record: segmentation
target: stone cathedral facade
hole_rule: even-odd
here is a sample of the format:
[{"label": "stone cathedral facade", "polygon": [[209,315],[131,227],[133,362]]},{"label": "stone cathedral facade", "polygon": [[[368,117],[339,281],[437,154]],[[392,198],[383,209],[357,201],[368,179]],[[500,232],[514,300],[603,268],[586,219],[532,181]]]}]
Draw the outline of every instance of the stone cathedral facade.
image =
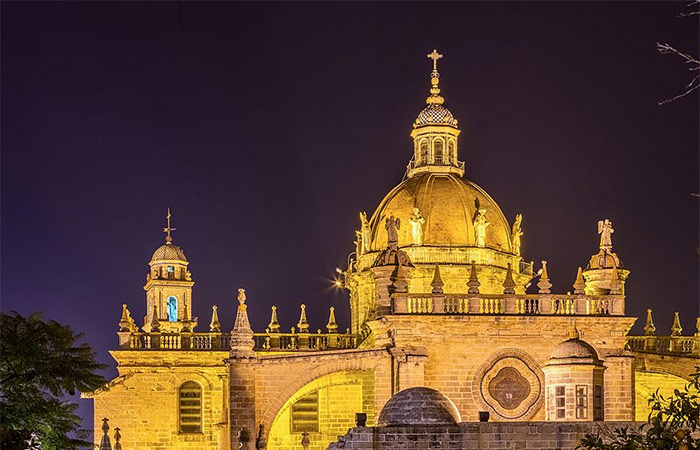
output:
[{"label": "stone cathedral facade", "polygon": [[311,329],[302,304],[299,321],[290,333],[282,330],[274,305],[267,330],[251,330],[246,305],[245,291],[239,290],[235,324],[221,325],[214,305],[210,323],[204,326],[191,314],[195,285],[184,250],[173,242],[168,221],[166,242],[154,251],[145,282],[145,316],[137,321],[124,304],[119,324],[118,345],[111,353],[118,365],[119,377],[87,396],[94,399],[97,441],[101,435],[99,425],[104,417],[122,430],[122,446],[129,449],[157,449],[230,450],[246,439],[273,450],[302,448],[302,436],[311,450],[324,449],[355,424],[355,413],[366,413],[368,426],[377,424],[381,411],[394,395],[409,388],[424,387],[440,393],[457,422],[476,422],[487,411],[491,422],[562,422],[629,421],[646,419],[646,396],[652,389],[682,385],[698,361],[700,335],[684,336],[677,316],[669,336],[658,336],[649,311],[644,336],[627,336],[636,319],[625,314],[625,284],[630,273],[612,246],[613,224],[608,220],[592,220],[591,247],[598,250],[581,258],[578,273],[572,273],[572,292],[552,293],[545,260],[535,267],[522,256],[523,215],[508,220],[490,194],[465,176],[465,163],[460,160],[459,125],[440,94],[437,52],[433,50],[429,97],[412,126],[412,154],[405,178],[382,199],[372,215],[361,214],[349,265],[339,273],[337,284],[348,291],[351,327],[341,332],[331,307],[325,331]]}]

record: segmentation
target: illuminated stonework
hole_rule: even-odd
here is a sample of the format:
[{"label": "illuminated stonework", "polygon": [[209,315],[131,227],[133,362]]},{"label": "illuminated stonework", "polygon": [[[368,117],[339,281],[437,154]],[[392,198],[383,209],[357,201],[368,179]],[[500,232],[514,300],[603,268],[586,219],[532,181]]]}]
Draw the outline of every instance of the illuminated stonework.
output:
[{"label": "illuminated stonework", "polygon": [[611,221],[600,221],[598,251],[572,277],[572,293],[552,293],[545,260],[538,271],[522,255],[527,253],[528,214],[506,218],[493,198],[467,177],[465,163],[459,159],[459,126],[440,93],[437,62],[443,56],[433,50],[429,97],[412,126],[413,153],[404,179],[381,200],[371,216],[361,211],[354,236],[338,237],[355,239],[348,266],[339,270],[336,286],[348,290],[351,321],[348,332],[341,331],[332,307],[323,331],[307,321],[305,306],[282,327],[275,306],[266,330],[252,331],[246,303],[263,301],[238,290],[235,324],[221,324],[214,306],[208,331],[195,330],[199,320],[191,315],[194,283],[184,251],[173,243],[169,215],[165,243],[154,252],[146,279],[143,322],[138,325],[125,304],[119,321],[118,348],[110,352],[118,364],[119,377],[87,396],[94,398],[96,425],[105,417],[122,430],[122,447],[134,450],[194,449],[227,450],[242,446],[280,450],[300,447],[308,438],[310,450],[322,450],[354,424],[357,412],[373,426],[393,394],[413,388],[390,405],[392,421],[401,421],[400,404],[412,408],[410,415],[430,423],[432,416],[414,408],[422,397],[439,400],[429,404],[459,421],[475,422],[483,410],[496,422],[627,421],[641,418],[646,412],[640,401],[658,381],[668,390],[688,376],[700,352],[700,331],[694,336],[682,336],[680,320],[675,322],[670,336],[658,336],[649,312],[644,336],[626,336],[636,319],[625,315],[625,283],[630,273],[613,250]]}]

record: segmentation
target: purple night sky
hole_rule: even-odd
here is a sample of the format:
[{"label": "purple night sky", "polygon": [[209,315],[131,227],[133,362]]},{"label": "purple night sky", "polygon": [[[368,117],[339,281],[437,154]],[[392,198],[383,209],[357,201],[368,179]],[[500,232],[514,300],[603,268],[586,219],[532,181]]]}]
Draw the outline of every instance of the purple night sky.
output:
[{"label": "purple night sky", "polygon": [[[428,94],[430,63],[424,56],[435,47],[446,56],[440,62],[442,95],[461,125],[460,158],[467,163],[466,176],[488,190],[510,220],[523,212],[524,258],[547,261],[555,292],[570,291],[577,271],[597,249],[596,221],[609,217],[615,226],[614,248],[629,269],[627,314],[640,317],[651,306],[659,333],[669,333],[673,310],[680,311],[685,334],[692,334],[699,311],[698,202],[699,132],[698,95],[659,107],[656,102],[679,93],[692,77],[677,58],[656,53],[657,40],[690,52],[698,51],[698,20],[676,18],[688,2],[406,3],[104,3],[2,3],[2,311],[39,312],[83,332],[102,362],[109,363],[108,378],[117,373],[107,350],[115,347],[120,305],[126,301],[139,325],[145,312],[143,285],[152,251],[162,243],[166,207],[173,210],[174,242],[185,249],[195,282],[193,312],[207,330],[212,304],[217,304],[224,329],[232,325],[237,287],[247,288],[250,317],[255,331],[265,330],[271,305],[278,305],[283,329],[297,323],[300,302],[307,303],[312,330],[325,325],[329,306],[335,306],[341,328],[348,326],[347,296],[331,287],[335,267],[345,267],[361,209],[370,213],[401,177],[412,152],[411,125]],[[90,402],[83,400],[82,415],[90,417]]]}]

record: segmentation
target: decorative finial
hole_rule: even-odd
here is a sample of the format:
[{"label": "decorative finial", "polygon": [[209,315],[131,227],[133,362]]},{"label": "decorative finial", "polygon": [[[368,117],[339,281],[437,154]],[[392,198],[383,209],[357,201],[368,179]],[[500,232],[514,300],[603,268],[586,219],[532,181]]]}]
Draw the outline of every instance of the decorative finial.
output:
[{"label": "decorative finial", "polygon": [[171,227],[171,214],[170,207],[169,209],[168,207],[166,219],[167,217],[167,227],[163,228],[163,232],[166,233],[166,244],[171,244],[172,242],[171,232],[176,230],[176,228]]},{"label": "decorative finial", "polygon": [[272,332],[276,333],[280,332],[280,324],[278,320],[277,312],[277,308],[276,306],[272,306],[272,311],[270,323],[268,325],[269,330],[270,328],[270,332]]},{"label": "decorative finial", "polygon": [[309,433],[306,431],[305,430],[302,434],[301,444],[304,450],[308,450],[310,443],[309,437]]},{"label": "decorative finial", "polygon": [[655,334],[656,328],[653,322],[652,313],[652,309],[647,309],[647,313],[646,322],[644,328],[645,335],[650,336],[656,335]]},{"label": "decorative finial", "polygon": [[103,423],[101,428],[104,434],[103,434],[99,448],[99,450],[112,450],[111,442],[109,437],[108,432],[110,428],[108,424],[108,418],[102,418]]},{"label": "decorative finial", "polygon": [[114,450],[122,450],[122,447],[120,441],[121,437],[120,428],[116,426],[114,436],[115,443],[114,446]]},{"label": "decorative finial", "polygon": [[513,279],[512,272],[512,267],[511,263],[508,263],[507,270],[503,284],[503,289],[504,287],[503,294],[515,294],[515,287],[516,285]]},{"label": "decorative finial", "polygon": [[121,317],[119,323],[119,332],[126,332],[130,331],[131,325],[131,321],[130,314],[127,308],[127,303],[122,304],[122,310]]},{"label": "decorative finial", "polygon": [[433,281],[431,282],[432,292],[434,294],[444,294],[443,288],[445,283],[442,281],[438,264],[435,265]]},{"label": "decorative finial", "polygon": [[579,339],[580,335],[578,330],[576,326],[576,322],[574,321],[573,321],[570,328],[569,333],[568,332],[569,339]]},{"label": "decorative finial", "polygon": [[306,313],[306,308],[305,304],[301,304],[301,312],[299,321],[297,324],[300,333],[308,333],[309,331],[309,324],[307,320]]},{"label": "decorative finial", "polygon": [[671,336],[680,336],[682,331],[682,328],[680,323],[679,314],[678,312],[674,312],[674,317],[672,326],[671,331]]},{"label": "decorative finial", "polygon": [[210,332],[215,332],[217,333],[221,331],[221,326],[218,315],[218,308],[216,305],[212,305],[212,318],[210,324]]},{"label": "decorative finial", "polygon": [[330,310],[328,323],[326,326],[328,333],[337,333],[338,329],[338,325],[337,325],[334,311],[334,307],[330,307]]},{"label": "decorative finial", "polygon": [[265,438],[265,431],[264,424],[260,423],[259,426],[255,446],[257,450],[262,450],[266,448],[267,444],[267,442]]},{"label": "decorative finial", "polygon": [[247,357],[252,356],[254,347],[253,332],[251,328],[247,312],[247,306],[245,303],[246,297],[244,288],[239,288],[237,298],[239,303],[233,327],[230,334],[230,353],[232,357]]},{"label": "decorative finial", "polygon": [[582,273],[582,269],[579,265],[577,272],[576,280],[575,281],[573,285],[574,290],[574,294],[584,294],[585,292],[585,282]]},{"label": "decorative finial", "polygon": [[184,332],[190,332],[191,330],[191,322],[189,319],[190,315],[189,315],[186,301],[183,305],[182,315],[182,319],[179,319],[182,325],[181,331]]},{"label": "decorative finial", "polygon": [[480,290],[479,289],[481,283],[478,280],[476,266],[475,261],[471,261],[471,268],[470,277],[467,283],[468,289],[468,294],[479,294]]},{"label": "decorative finial", "polygon": [[540,281],[537,284],[540,294],[547,294],[551,293],[551,289],[552,285],[549,279],[547,269],[547,261],[543,260],[542,263],[542,272],[540,277]]},{"label": "decorative finial", "polygon": [[158,315],[157,305],[154,303],[153,307],[151,325],[151,332],[160,332],[160,324],[159,320]]},{"label": "decorative finial", "polygon": [[435,49],[426,56],[433,61],[433,70],[431,73],[431,87],[430,91],[431,95],[426,101],[427,104],[441,104],[444,102],[444,98],[439,95],[440,91],[439,86],[439,74],[437,68],[437,61],[444,56]]},{"label": "decorative finial", "polygon": [[238,290],[237,299],[240,305],[244,305],[246,300],[245,288],[239,288]]}]

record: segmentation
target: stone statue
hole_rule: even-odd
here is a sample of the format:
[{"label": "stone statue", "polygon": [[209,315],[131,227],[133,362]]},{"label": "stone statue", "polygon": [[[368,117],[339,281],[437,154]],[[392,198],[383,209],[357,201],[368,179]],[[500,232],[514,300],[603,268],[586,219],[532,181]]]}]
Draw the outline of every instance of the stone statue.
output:
[{"label": "stone statue", "polygon": [[611,253],[612,247],[612,240],[611,236],[614,232],[611,221],[607,219],[598,221],[598,234],[600,234],[600,250],[606,253]]},{"label": "stone statue", "polygon": [[362,253],[369,251],[371,229],[365,212],[360,212],[361,230],[360,228],[361,239]]},{"label": "stone statue", "polygon": [[237,298],[239,302],[241,305],[245,303],[246,298],[245,289],[243,288],[239,288]]},{"label": "stone statue", "polygon": [[355,252],[358,259],[363,253],[363,242],[362,235],[361,231],[355,231],[356,239],[353,243],[355,244],[355,248],[356,248]]},{"label": "stone statue", "polygon": [[422,227],[425,222],[425,220],[420,211],[418,207],[413,207],[413,216],[408,220],[412,227],[412,237],[414,245],[423,245],[423,229]]},{"label": "stone statue", "polygon": [[521,226],[522,218],[522,214],[517,214],[512,229],[512,241],[513,253],[520,256],[521,241],[521,237],[524,233],[522,231]]},{"label": "stone statue", "polygon": [[397,232],[400,228],[400,219],[396,218],[392,215],[386,219],[385,223],[385,227],[387,231],[388,242],[389,246],[396,246],[398,243],[398,232]]},{"label": "stone statue", "polygon": [[491,224],[486,219],[486,209],[483,208],[478,210],[474,217],[473,224],[475,231],[475,243],[477,247],[485,247],[486,233],[486,228]]}]

